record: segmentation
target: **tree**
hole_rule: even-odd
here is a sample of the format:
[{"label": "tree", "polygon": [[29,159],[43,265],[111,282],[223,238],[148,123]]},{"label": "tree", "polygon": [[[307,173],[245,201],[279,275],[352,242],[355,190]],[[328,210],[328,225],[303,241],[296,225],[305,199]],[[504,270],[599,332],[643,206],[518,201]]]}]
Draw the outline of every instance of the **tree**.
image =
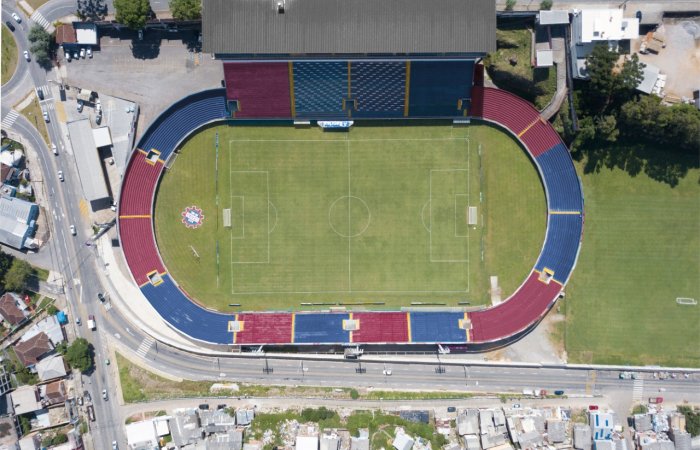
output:
[{"label": "tree", "polygon": [[5,288],[9,291],[22,291],[24,288],[28,279],[33,273],[33,269],[25,260],[15,259],[12,263],[4,278],[4,282]]},{"label": "tree", "polygon": [[517,2],[517,0],[506,0],[506,10],[508,11],[512,11],[514,8]]},{"label": "tree", "polygon": [[64,433],[58,433],[53,437],[52,441],[52,445],[59,445],[68,442],[68,438],[66,434]]},{"label": "tree", "polygon": [[92,368],[93,363],[92,350],[91,346],[87,340],[83,338],[77,338],[68,348],[65,355],[65,359],[71,367],[84,372]]},{"label": "tree", "polygon": [[610,50],[607,44],[597,44],[586,59],[586,67],[590,80],[585,90],[585,103],[589,114],[594,115],[604,114],[618,110],[627,101],[635,97],[636,93],[635,89],[643,77],[644,64],[640,62],[636,54],[625,60],[621,66],[617,67],[617,62],[620,56],[618,52]]},{"label": "tree", "polygon": [[51,61],[50,57],[53,43],[52,35],[47,32],[42,26],[35,24],[30,30],[28,37],[30,44],[30,50],[38,63],[43,66],[50,65]]},{"label": "tree", "polygon": [[4,289],[4,279],[5,275],[10,268],[14,258],[10,255],[4,252],[0,252],[0,288]]},{"label": "tree", "polygon": [[553,5],[553,1],[551,0],[542,0],[540,4],[540,10],[551,10],[551,9]]},{"label": "tree", "polygon": [[113,4],[116,11],[116,21],[125,25],[134,30],[142,29],[145,25],[150,12],[150,5],[148,0],[114,0]]},{"label": "tree", "polygon": [[201,0],[170,0],[169,4],[172,15],[177,20],[196,20],[201,18]]}]

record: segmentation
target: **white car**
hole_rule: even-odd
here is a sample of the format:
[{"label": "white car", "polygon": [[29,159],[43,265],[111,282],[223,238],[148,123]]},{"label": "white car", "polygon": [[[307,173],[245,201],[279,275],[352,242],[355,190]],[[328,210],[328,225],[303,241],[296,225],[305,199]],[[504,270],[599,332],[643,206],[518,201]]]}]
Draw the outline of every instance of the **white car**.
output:
[{"label": "white car", "polygon": [[43,111],[43,113],[42,111],[43,117],[46,123],[50,122],[50,119],[48,114],[47,111]]},{"label": "white car", "polygon": [[58,153],[57,146],[53,143],[52,142],[51,147],[52,151],[54,155],[58,155]]},{"label": "white car", "polygon": [[106,400],[108,399],[107,389],[103,389],[102,394],[103,399]]},{"label": "white car", "polygon": [[59,170],[58,173],[58,177],[61,182],[65,181],[64,180],[64,177],[63,172]]},{"label": "white car", "polygon": [[112,444],[112,448],[113,450],[117,450],[118,448],[118,446],[117,441],[113,441]]},{"label": "white car", "polygon": [[80,53],[80,57],[84,59],[86,54],[85,49],[83,48],[81,48]]},{"label": "white car", "polygon": [[383,373],[385,376],[389,376],[392,375],[392,369],[388,368],[390,369],[385,369],[384,368]]},{"label": "white car", "polygon": [[14,12],[11,15],[13,18],[17,23],[21,23],[22,21],[22,20],[18,14]]},{"label": "white car", "polygon": [[77,110],[80,114],[83,110],[83,103],[82,101],[78,101],[77,108]]},{"label": "white car", "polygon": [[87,56],[88,58],[92,58],[93,57],[93,53],[91,48],[87,48]]},{"label": "white car", "polygon": [[76,233],[76,229],[75,225],[70,225],[70,231],[73,236],[74,236],[78,233]]},{"label": "white car", "polygon": [[29,51],[25,50],[24,52],[23,50],[23,54],[26,61],[31,61],[30,55]]}]

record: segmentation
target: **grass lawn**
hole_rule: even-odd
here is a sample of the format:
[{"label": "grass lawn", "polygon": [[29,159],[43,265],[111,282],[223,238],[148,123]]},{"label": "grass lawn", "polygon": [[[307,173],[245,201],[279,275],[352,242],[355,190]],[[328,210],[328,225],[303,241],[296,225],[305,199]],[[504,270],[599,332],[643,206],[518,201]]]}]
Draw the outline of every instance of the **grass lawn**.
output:
[{"label": "grass lawn", "polygon": [[[489,275],[498,275],[504,295],[509,295],[522,282],[533,265],[541,247],[545,229],[543,188],[527,156],[510,137],[491,127],[476,125],[464,128],[445,126],[357,126],[348,133],[325,133],[316,128],[221,126],[207,129],[189,140],[161,182],[156,203],[155,226],[160,250],[167,267],[184,290],[204,304],[219,310],[231,310],[230,303],[240,304],[243,310],[298,309],[305,303],[316,303],[315,307],[334,305],[393,308],[419,302],[456,307],[463,301],[474,305],[488,303]],[[201,208],[204,218],[201,228],[191,229],[182,223],[184,209],[190,206]],[[467,226],[467,207],[477,206],[477,226]],[[231,227],[224,227],[224,210],[230,210]],[[216,132],[219,140],[218,161],[215,146]]]},{"label": "grass lawn", "polygon": [[18,60],[18,51],[14,37],[9,29],[3,23],[2,28],[2,35],[1,33],[2,41],[1,75],[0,79],[2,85],[11,79],[17,66]]},{"label": "grass lawn", "polygon": [[[497,50],[486,57],[485,66],[494,83],[499,87],[512,92],[535,104],[538,109],[544,108],[552,98],[556,90],[556,72],[555,67],[535,69],[531,64],[532,30],[523,28],[497,29]],[[517,61],[514,65],[511,61]]]},{"label": "grass lawn", "polygon": [[43,112],[38,99],[35,95],[32,102],[25,108],[19,112],[26,117],[29,121],[31,123],[35,126],[42,136],[47,144],[48,146],[50,142],[47,129],[43,116]]},{"label": "grass lawn", "polygon": [[27,0],[31,7],[36,10],[37,9],[47,2],[49,0]]},{"label": "grass lawn", "polygon": [[614,364],[655,364],[675,366],[700,366],[700,306],[683,306],[676,304],[676,297],[700,298],[700,169],[691,169],[675,188],[652,179],[642,172],[633,177],[623,170],[602,168],[599,172],[582,176],[586,209],[585,229],[580,259],[567,290],[565,306],[567,321],[564,338],[570,362]]}]

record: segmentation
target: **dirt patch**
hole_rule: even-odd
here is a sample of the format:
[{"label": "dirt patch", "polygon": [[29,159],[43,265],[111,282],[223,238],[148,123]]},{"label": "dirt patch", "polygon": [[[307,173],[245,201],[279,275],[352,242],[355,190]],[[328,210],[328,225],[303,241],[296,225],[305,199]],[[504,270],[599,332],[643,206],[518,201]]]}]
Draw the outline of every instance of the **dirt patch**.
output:
[{"label": "dirt patch", "polygon": [[[664,91],[668,95],[691,98],[693,90],[698,88],[698,81],[700,77],[700,18],[672,19],[665,19],[656,32],[664,37],[666,45],[657,55],[651,53],[644,55],[639,55],[641,61],[658,67],[662,73],[668,74]],[[640,43],[638,39],[633,50],[638,51]]]}]

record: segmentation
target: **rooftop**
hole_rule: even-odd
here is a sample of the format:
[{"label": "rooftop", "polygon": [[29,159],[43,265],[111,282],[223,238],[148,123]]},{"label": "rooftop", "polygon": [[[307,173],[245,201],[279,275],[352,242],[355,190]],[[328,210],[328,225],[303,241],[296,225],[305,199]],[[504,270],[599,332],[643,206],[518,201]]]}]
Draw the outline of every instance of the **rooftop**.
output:
[{"label": "rooftop", "polygon": [[493,0],[433,0],[428,8],[423,0],[267,0],[205,0],[202,12],[204,52],[229,55],[350,54],[357,56],[372,54],[392,55],[401,54],[463,54],[467,53],[482,54],[495,50],[496,11]]},{"label": "rooftop", "polygon": [[53,355],[44,359],[43,359],[37,363],[35,367],[40,380],[45,381],[57,378],[63,377],[66,375],[66,371],[64,361],[62,355]]},{"label": "rooftop", "polygon": [[18,325],[27,319],[26,305],[24,309],[19,308],[24,305],[24,304],[20,297],[15,293],[7,292],[0,297],[0,317],[12,325]]},{"label": "rooftop", "polygon": [[42,332],[25,341],[21,341],[17,343],[14,349],[20,362],[26,367],[28,367],[36,364],[42,356],[53,350],[53,347],[48,336]]},{"label": "rooftop", "polygon": [[92,131],[89,119],[81,119],[67,124],[78,170],[83,192],[87,200],[91,202],[109,197],[108,191],[102,167],[97,150]]}]

